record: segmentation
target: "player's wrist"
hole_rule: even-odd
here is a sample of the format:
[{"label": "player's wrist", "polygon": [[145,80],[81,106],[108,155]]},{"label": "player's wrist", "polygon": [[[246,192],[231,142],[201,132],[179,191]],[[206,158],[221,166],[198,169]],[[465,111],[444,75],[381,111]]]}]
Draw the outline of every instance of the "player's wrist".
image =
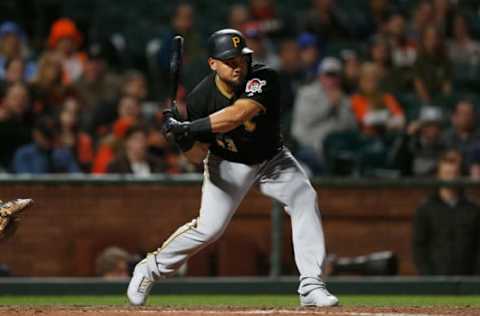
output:
[{"label": "player's wrist", "polygon": [[198,119],[191,122],[189,128],[190,133],[194,136],[199,136],[208,134],[212,133],[212,129],[211,124],[209,117],[205,117],[205,118]]}]

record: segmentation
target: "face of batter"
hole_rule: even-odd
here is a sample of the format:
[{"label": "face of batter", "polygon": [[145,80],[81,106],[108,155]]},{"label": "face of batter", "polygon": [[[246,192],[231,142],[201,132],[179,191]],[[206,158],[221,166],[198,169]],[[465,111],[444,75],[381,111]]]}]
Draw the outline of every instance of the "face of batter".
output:
[{"label": "face of batter", "polygon": [[242,55],[230,59],[224,60],[209,58],[209,65],[212,70],[216,72],[219,78],[230,86],[235,87],[240,86],[243,82],[247,74],[248,70],[248,56]]}]

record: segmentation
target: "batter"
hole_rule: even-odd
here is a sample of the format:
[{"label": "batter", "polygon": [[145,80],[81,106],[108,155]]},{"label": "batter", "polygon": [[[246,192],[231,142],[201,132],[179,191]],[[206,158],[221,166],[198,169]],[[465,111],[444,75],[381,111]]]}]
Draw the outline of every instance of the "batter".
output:
[{"label": "batter", "polygon": [[209,40],[209,63],[212,73],[203,79],[187,97],[188,121],[183,122],[172,113],[167,113],[163,131],[173,134],[179,146],[191,160],[198,161],[202,149],[208,143],[208,153],[204,161],[205,168],[199,217],[181,227],[156,251],[150,254],[136,266],[126,294],[133,305],[143,305],[155,281],[173,274],[191,256],[221,236],[242,200],[253,185],[257,185],[262,193],[283,203],[291,218],[295,261],[300,273],[299,295],[301,306],[332,306],[338,304],[338,299],[328,292],[321,277],[325,254],[325,244],[320,214],[317,204],[317,196],[308,178],[288,149],[283,145],[280,130],[279,86],[277,72],[263,65],[251,65],[252,50],[247,47],[243,35],[234,29],[223,29],[212,34]]}]

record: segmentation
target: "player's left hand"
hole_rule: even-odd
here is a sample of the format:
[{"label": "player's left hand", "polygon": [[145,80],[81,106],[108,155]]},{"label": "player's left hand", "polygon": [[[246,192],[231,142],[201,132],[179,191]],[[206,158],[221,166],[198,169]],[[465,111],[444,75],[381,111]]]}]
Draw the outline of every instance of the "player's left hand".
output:
[{"label": "player's left hand", "polygon": [[166,134],[168,133],[172,133],[174,135],[188,135],[190,131],[190,127],[191,123],[187,121],[183,122],[181,122],[177,120],[172,117],[166,117],[163,124],[162,128],[162,132]]}]

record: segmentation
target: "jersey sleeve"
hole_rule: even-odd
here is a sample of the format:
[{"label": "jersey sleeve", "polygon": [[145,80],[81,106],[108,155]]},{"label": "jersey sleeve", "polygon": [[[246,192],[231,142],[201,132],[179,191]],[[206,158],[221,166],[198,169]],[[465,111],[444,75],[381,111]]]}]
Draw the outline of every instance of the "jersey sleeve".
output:
[{"label": "jersey sleeve", "polygon": [[245,85],[245,89],[238,99],[244,98],[252,100],[259,104],[262,108],[263,111],[267,112],[270,107],[279,105],[274,104],[275,97],[279,92],[279,83],[278,76],[274,70],[268,69],[258,71],[254,72]]}]

